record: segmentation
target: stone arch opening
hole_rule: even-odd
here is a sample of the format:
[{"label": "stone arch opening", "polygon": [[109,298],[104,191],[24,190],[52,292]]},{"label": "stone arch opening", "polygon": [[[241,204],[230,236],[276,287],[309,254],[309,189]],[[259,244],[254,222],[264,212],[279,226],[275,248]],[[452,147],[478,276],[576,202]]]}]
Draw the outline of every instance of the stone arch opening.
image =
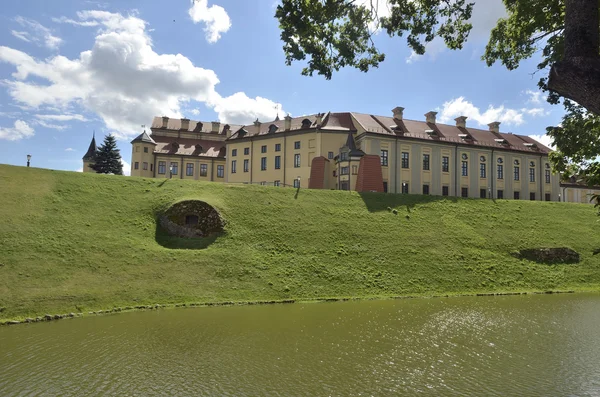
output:
[{"label": "stone arch opening", "polygon": [[159,223],[165,233],[171,236],[185,238],[204,238],[214,236],[224,231],[225,222],[217,210],[209,204],[200,200],[186,200],[174,204],[159,216]]}]

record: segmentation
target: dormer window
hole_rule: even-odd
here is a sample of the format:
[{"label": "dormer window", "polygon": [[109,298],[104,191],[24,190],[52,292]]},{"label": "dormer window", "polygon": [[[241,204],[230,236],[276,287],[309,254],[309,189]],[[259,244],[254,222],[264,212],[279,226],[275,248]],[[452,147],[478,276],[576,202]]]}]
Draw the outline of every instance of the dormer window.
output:
[{"label": "dormer window", "polygon": [[231,129],[230,125],[228,124],[226,124],[223,129],[223,132],[226,133]]},{"label": "dormer window", "polygon": [[268,133],[271,134],[275,133],[278,129],[280,127],[276,126],[278,125],[272,124],[269,126]]},{"label": "dormer window", "polygon": [[524,146],[530,148],[537,149],[537,145],[534,143],[524,143]]},{"label": "dormer window", "polygon": [[179,147],[179,144],[176,142],[174,142],[171,144],[172,150],[177,151]]},{"label": "dormer window", "polygon": [[203,124],[201,122],[197,122],[197,123],[194,129],[194,132],[202,132]]},{"label": "dormer window", "polygon": [[463,140],[470,140],[472,139],[470,135],[468,134],[458,134],[459,135],[457,136]]},{"label": "dormer window", "polygon": [[503,145],[507,144],[507,141],[505,139],[501,138],[498,138],[494,139],[495,142]]},{"label": "dormer window", "polygon": [[311,120],[307,119],[303,119],[305,120],[302,120],[302,127],[303,129],[307,129],[310,128],[311,124],[312,124]]},{"label": "dormer window", "polygon": [[432,129],[428,129],[424,131],[426,132],[425,133],[429,135],[430,136],[436,136],[438,135],[436,131]]},{"label": "dormer window", "polygon": [[200,153],[201,151],[202,153],[202,149],[203,149],[201,145],[200,144],[196,144],[195,147],[195,151]]}]

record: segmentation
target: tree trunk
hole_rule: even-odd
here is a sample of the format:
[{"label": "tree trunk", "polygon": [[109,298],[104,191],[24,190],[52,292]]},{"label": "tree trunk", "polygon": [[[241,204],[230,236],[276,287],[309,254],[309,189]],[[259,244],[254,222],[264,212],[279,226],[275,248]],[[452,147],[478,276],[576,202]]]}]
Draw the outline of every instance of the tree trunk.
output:
[{"label": "tree trunk", "polygon": [[553,65],[549,77],[548,87],[552,90],[567,98],[571,99],[583,106],[593,113],[600,115],[600,61],[599,48],[600,44],[599,11],[598,0],[565,0],[565,51],[563,60]]}]

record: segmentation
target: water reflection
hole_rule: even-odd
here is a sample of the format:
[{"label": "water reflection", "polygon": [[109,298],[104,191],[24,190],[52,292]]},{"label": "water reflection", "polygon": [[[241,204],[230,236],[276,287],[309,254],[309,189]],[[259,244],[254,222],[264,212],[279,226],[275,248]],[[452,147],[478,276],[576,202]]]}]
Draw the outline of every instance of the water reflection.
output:
[{"label": "water reflection", "polygon": [[380,395],[485,396],[530,395],[534,396],[595,395],[600,394],[600,309],[600,294],[425,299],[294,305],[196,308],[133,313],[2,328],[0,332],[0,396],[40,395],[128,395],[133,396],[166,395],[185,396],[208,395],[240,396],[273,395],[315,396]]}]

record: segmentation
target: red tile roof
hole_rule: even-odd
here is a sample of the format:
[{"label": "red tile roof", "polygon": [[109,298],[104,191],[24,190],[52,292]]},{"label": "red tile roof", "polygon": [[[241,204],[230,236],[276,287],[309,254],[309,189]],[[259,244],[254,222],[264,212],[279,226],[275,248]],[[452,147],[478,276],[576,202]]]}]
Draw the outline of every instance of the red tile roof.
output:
[{"label": "red tile roof", "polygon": [[[195,139],[186,139],[161,136],[152,136],[152,137],[156,143],[156,147],[154,153],[160,154],[193,156],[202,157],[225,158],[226,150],[225,143],[220,141],[215,141]],[[173,143],[179,144],[176,147]],[[197,149],[197,145],[201,145]]]}]

